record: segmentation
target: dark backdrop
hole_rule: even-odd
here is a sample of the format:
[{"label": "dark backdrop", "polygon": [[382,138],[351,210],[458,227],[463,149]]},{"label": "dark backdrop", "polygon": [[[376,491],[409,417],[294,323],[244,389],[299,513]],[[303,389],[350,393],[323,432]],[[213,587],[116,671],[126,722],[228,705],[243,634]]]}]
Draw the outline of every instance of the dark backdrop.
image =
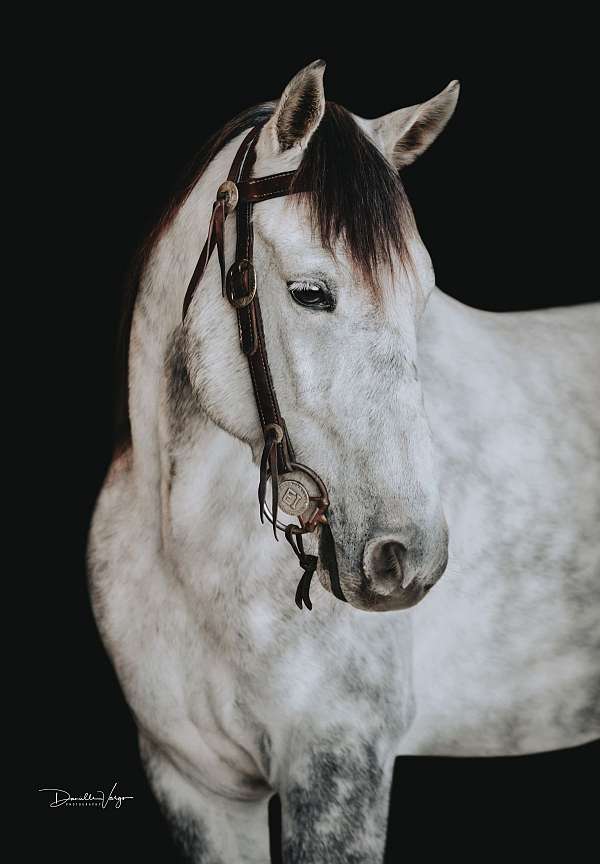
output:
[{"label": "dark backdrop", "polygon": [[[352,38],[340,30],[328,38],[289,39],[290,23],[281,19],[278,39],[237,28],[237,39],[231,36],[231,22],[164,25],[157,36],[123,29],[120,21],[37,21],[40,50],[29,174],[42,191],[24,223],[37,242],[26,263],[37,275],[36,309],[27,310],[27,328],[39,329],[40,350],[30,357],[36,377],[32,456],[36,467],[28,510],[40,526],[22,549],[34,576],[36,617],[31,789],[49,785],[74,791],[113,786],[136,797],[117,812],[50,810],[42,794],[33,795],[34,832],[48,861],[177,861],[138,761],[134,727],[92,622],[85,586],[84,547],[92,507],[110,458],[114,343],[123,279],[129,258],[164,205],[183,168],[209,134],[247,105],[276,96],[299,67],[320,56],[327,60],[326,89],[328,97],[367,117],[430,98],[456,76],[463,86],[457,112],[441,138],[403,177],[442,289],[469,304],[498,311],[600,300],[594,269],[585,258],[590,166],[585,154],[593,102],[583,24],[576,33],[560,21],[552,32],[542,25],[525,34],[519,24],[500,36],[495,19],[470,21],[466,39],[436,22],[405,29],[388,14],[373,35],[358,28]],[[419,852],[430,853],[439,842],[448,854],[550,850],[568,840],[573,857],[591,832],[590,782],[598,752],[595,746],[519,759],[474,760],[398,759],[389,842],[398,851],[417,840]]]}]

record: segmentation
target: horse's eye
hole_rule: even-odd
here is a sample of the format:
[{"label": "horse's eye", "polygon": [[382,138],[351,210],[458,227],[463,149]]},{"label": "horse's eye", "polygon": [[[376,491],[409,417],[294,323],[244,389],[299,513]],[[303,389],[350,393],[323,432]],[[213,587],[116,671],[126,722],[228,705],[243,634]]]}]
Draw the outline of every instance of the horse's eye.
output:
[{"label": "horse's eye", "polygon": [[332,311],[335,307],[335,301],[331,294],[325,285],[319,282],[305,281],[287,282],[290,294],[293,300],[301,306],[328,311]]}]

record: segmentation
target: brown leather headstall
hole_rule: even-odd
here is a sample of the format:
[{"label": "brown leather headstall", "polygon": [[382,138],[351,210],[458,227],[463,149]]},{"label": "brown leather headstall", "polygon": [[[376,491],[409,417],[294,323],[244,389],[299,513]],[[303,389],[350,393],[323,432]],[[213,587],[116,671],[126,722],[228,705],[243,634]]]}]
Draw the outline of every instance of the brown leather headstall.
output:
[{"label": "brown leather headstall", "polygon": [[[325,484],[316,472],[296,461],[288,430],[280,411],[268,361],[253,258],[253,236],[252,211],[254,204],[274,198],[305,191],[294,185],[295,171],[254,178],[250,176],[255,157],[255,145],[262,127],[258,126],[250,130],[237,151],[227,178],[219,187],[213,207],[207,238],[188,286],[183,304],[183,321],[216,245],[221,275],[222,293],[236,310],[240,345],[247,358],[264,438],[258,492],[261,523],[266,515],[272,523],[275,540],[278,528],[283,531],[303,570],[294,600],[298,606],[313,609],[309,594],[310,584],[318,562],[318,556],[305,553],[302,536],[320,530],[320,554],[329,573],[332,593],[340,600],[346,601],[341,588],[333,538],[327,515],[330,502]],[[236,211],[236,253],[234,262],[226,272],[224,245],[224,227],[227,216]],[[278,510],[298,519],[299,524],[283,524],[278,519]],[[267,482],[271,479],[271,506],[266,503]]]}]

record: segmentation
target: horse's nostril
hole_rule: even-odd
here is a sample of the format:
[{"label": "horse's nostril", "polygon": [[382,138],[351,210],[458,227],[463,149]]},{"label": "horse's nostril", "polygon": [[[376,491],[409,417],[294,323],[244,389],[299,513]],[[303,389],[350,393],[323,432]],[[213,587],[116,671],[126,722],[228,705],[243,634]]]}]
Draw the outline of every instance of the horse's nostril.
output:
[{"label": "horse's nostril", "polygon": [[381,598],[390,598],[388,608],[407,608],[419,602],[440,577],[446,565],[447,559],[447,539],[445,534],[439,542],[437,535],[429,536],[427,530],[408,525],[400,526],[398,530],[386,532],[380,531],[374,532],[363,548],[362,568],[365,588]]},{"label": "horse's nostril", "polygon": [[407,581],[407,576],[405,564],[407,553],[407,547],[397,539],[388,536],[387,538],[372,539],[365,547],[364,566],[366,576],[377,588],[379,593],[391,593],[398,590]]},{"label": "horse's nostril", "polygon": [[383,576],[391,577],[402,582],[403,576],[403,562],[407,551],[405,546],[401,543],[397,541],[387,541],[381,544],[379,555],[379,561],[376,562],[376,570]]}]

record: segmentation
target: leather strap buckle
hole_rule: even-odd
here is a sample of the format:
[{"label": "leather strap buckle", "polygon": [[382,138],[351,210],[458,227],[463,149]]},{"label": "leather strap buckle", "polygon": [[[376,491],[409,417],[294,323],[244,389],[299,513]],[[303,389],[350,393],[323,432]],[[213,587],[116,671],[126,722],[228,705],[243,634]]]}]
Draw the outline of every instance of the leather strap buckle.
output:
[{"label": "leather strap buckle", "polygon": [[253,301],[256,294],[257,287],[256,274],[253,263],[247,259],[242,259],[233,263],[228,272],[226,282],[226,295],[230,303],[236,308],[242,308],[247,306]]}]

